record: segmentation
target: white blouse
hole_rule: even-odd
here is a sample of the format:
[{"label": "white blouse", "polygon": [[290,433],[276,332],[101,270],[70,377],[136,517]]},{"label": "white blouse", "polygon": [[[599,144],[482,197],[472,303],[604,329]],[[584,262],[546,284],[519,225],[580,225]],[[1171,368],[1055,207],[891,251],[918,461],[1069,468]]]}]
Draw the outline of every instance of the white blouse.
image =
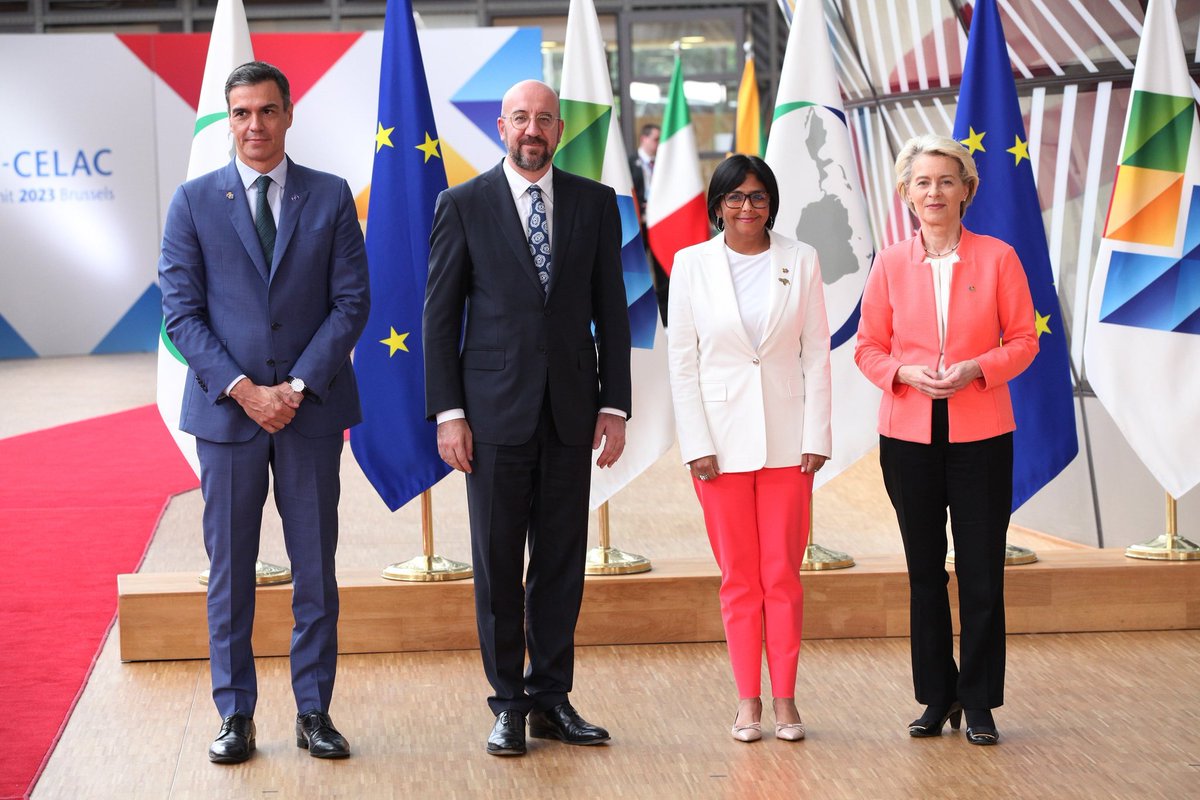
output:
[{"label": "white blouse", "polygon": [[759,254],[747,255],[739,253],[726,246],[725,250],[728,261],[736,299],[743,326],[753,347],[758,348],[765,334],[769,313],[771,263],[769,249]]},{"label": "white blouse", "polygon": [[944,373],[946,367],[944,354],[945,344],[946,325],[948,316],[953,265],[960,260],[956,251],[940,258],[929,257],[925,260],[931,267],[933,281],[935,305],[937,313],[939,344],[939,358],[937,368],[939,375]]}]

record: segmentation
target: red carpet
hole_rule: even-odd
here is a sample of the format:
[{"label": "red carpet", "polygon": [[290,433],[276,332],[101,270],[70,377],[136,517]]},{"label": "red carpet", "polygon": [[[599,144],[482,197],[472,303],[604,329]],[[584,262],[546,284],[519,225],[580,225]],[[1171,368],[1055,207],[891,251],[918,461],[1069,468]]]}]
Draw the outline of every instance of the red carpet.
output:
[{"label": "red carpet", "polygon": [[0,706],[6,715],[4,755],[0,760],[0,800],[26,797],[61,733],[114,618],[117,603],[116,574],[136,571],[170,496],[197,487],[199,482],[173,443],[153,405],[20,436],[0,440]]}]

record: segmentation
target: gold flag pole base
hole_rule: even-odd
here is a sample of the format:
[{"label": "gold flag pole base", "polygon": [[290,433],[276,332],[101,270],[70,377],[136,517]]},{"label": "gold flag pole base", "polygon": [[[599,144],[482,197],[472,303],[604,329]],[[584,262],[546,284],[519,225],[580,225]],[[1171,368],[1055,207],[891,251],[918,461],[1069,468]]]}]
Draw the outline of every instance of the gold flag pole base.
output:
[{"label": "gold flag pole base", "polygon": [[805,554],[800,569],[805,571],[840,569],[852,567],[856,564],[853,557],[845,553],[829,549],[811,542],[806,548]]},{"label": "gold flag pole base", "polygon": [[588,551],[586,559],[585,574],[590,575],[615,575],[632,574],[650,571],[652,567],[650,560],[642,555],[627,553],[619,549],[611,547],[595,547]]},{"label": "gold flag pole base", "polygon": [[1149,541],[1129,546],[1125,552],[1126,557],[1153,560],[1166,560],[1181,561],[1200,560],[1200,546],[1183,537],[1177,536],[1169,537],[1166,533]]},{"label": "gold flag pole base", "polygon": [[[1013,566],[1029,564],[1038,561],[1038,557],[1035,551],[1029,548],[1011,544],[1006,544],[1004,566]],[[954,550],[950,550],[947,555],[946,559],[946,563],[951,565],[955,563],[955,555]]]},{"label": "gold flag pole base", "polygon": [[652,567],[650,560],[638,554],[628,553],[610,546],[610,532],[609,505],[607,500],[597,508],[598,517],[599,545],[588,551],[585,564],[585,575],[623,575],[640,573],[650,571]]},{"label": "gold flag pole base", "polygon": [[[284,584],[292,581],[292,574],[290,568],[272,564],[258,560],[255,565],[256,585],[261,586],[265,585]],[[205,569],[200,574],[198,578],[200,585],[208,585],[209,575],[209,570]]]},{"label": "gold flag pole base", "polygon": [[385,579],[397,581],[425,582],[459,580],[472,577],[473,571],[470,565],[434,555],[427,556],[422,555],[403,562],[392,564],[383,569],[381,575]]}]

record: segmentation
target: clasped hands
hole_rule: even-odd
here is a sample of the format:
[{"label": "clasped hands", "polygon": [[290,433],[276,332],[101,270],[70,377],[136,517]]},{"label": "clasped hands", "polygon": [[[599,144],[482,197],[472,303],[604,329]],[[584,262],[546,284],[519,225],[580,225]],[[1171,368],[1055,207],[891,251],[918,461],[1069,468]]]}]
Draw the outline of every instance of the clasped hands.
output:
[{"label": "clasped hands", "polygon": [[898,369],[895,380],[909,386],[934,399],[945,399],[950,397],[974,380],[982,377],[982,369],[976,360],[972,359],[951,364],[941,375],[927,367],[919,365],[905,365]]},{"label": "clasped hands", "polygon": [[252,420],[269,433],[277,433],[294,419],[296,412],[304,398],[303,394],[294,392],[287,381],[274,386],[265,386],[254,384],[248,379],[243,379],[234,386],[229,394]]},{"label": "clasped hands", "polygon": [[[460,418],[444,421],[437,426],[437,442],[439,455],[451,468],[467,473],[472,473],[471,462],[473,458],[473,436],[467,419]],[[593,439],[592,450],[600,449],[603,442],[603,448],[595,464],[602,468],[610,467],[619,459],[625,446],[626,418],[603,412],[598,414]]]}]

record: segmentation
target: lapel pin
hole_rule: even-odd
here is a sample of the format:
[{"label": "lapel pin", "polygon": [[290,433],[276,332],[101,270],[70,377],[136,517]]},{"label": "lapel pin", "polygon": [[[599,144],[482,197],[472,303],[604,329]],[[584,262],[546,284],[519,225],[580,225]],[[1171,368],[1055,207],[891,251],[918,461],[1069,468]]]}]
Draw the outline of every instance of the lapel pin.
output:
[{"label": "lapel pin", "polygon": [[789,273],[789,269],[787,268],[782,268],[782,273],[787,274]]},{"label": "lapel pin", "polygon": [[291,196],[291,200],[294,201],[298,200],[301,197],[297,194],[295,194]]},{"label": "lapel pin", "polygon": [[227,192],[226,195],[227,199],[231,200],[235,197],[234,196],[233,192]]},{"label": "lapel pin", "polygon": [[779,278],[779,282],[785,286],[789,285],[790,281],[788,279],[784,278]]},{"label": "lapel pin", "polygon": [[974,292],[976,290],[975,289],[974,285],[969,285],[968,289],[970,292]]}]

